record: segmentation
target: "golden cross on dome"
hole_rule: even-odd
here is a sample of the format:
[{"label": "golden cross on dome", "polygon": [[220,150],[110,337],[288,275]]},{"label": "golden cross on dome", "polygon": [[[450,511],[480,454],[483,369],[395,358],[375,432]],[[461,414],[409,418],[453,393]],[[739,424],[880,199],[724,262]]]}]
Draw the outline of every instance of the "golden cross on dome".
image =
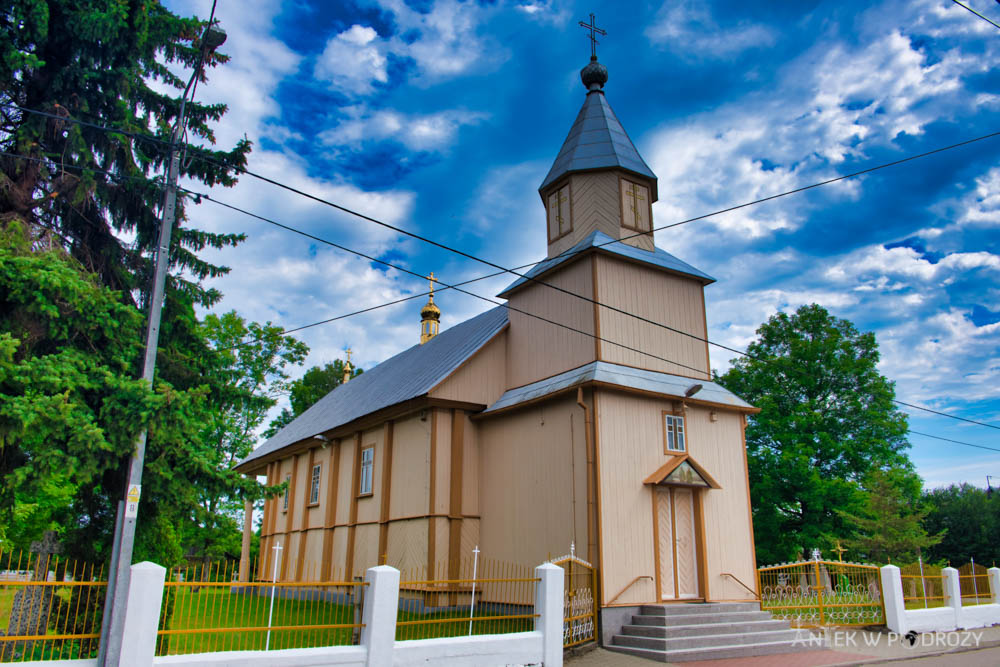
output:
[{"label": "golden cross on dome", "polygon": [[431,272],[428,277],[429,284],[430,288],[430,296],[433,296],[434,291],[435,287],[434,284],[439,281],[435,277],[433,272]]},{"label": "golden cross on dome", "polygon": [[351,364],[352,350],[349,346],[346,350],[347,364]]},{"label": "golden cross on dome", "polygon": [[596,61],[596,45],[599,43],[596,38],[595,33],[604,36],[608,35],[606,31],[596,27],[595,20],[595,16],[592,12],[590,15],[590,23],[579,22],[580,26],[588,29],[590,33],[589,37],[592,43],[592,59]]}]

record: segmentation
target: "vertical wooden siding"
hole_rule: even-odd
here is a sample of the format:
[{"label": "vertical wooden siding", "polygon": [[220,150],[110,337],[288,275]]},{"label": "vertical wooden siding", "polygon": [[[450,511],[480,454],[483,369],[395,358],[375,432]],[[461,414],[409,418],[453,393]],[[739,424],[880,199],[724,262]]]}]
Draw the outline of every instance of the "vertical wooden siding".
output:
[{"label": "vertical wooden siding", "polygon": [[475,355],[461,366],[449,377],[430,392],[431,397],[489,405],[496,401],[506,389],[506,332],[501,332]]},{"label": "vertical wooden siding", "polygon": [[[523,563],[535,563],[567,553],[574,538],[580,550],[586,546],[586,453],[580,408],[576,404],[574,395],[508,414],[504,418],[480,421],[480,492],[482,516],[480,542],[484,557]],[[574,495],[572,460],[576,461],[577,526],[574,532],[572,499]]]},{"label": "vertical wooden siding", "polygon": [[[512,307],[537,315],[584,332],[580,333],[510,310],[509,315],[511,323],[507,333],[508,346],[507,361],[507,387],[518,387],[578,367],[595,359],[594,337],[594,323],[593,304],[539,284],[533,284],[512,295],[509,302]],[[544,282],[587,296],[593,294],[591,257],[575,261],[565,268],[545,277]]]},{"label": "vertical wooden siding", "polygon": [[[601,445],[600,486],[603,491],[600,506],[604,548],[603,576],[605,596],[609,600],[639,575],[655,576],[651,487],[644,485],[643,480],[668,460],[663,448],[662,410],[673,410],[673,402],[601,390],[597,419]],[[723,488],[702,492],[707,593],[710,600],[748,599],[749,595],[721,572],[732,572],[750,585],[754,581],[753,558],[748,521],[747,497],[739,413],[716,411],[719,421],[711,422],[707,408],[688,406],[686,411],[688,451]],[[615,603],[642,603],[656,601],[655,583],[644,579],[630,588]]]},{"label": "vertical wooden siding", "polygon": [[752,588],[755,584],[756,578],[753,556],[752,533],[749,523],[749,497],[745,468],[740,413],[716,411],[717,422],[710,421],[711,409],[689,406],[687,412],[689,452],[711,474],[721,487],[721,491],[710,491],[703,494],[703,511],[706,528],[705,543],[709,591],[713,600],[748,599],[749,593],[729,577],[718,576],[722,572],[731,572]]},{"label": "vertical wooden siding", "polygon": [[[705,339],[706,335],[702,286],[697,281],[676,276],[638,264],[601,255],[597,259],[597,301]],[[659,357],[680,363],[671,363],[606,342],[601,343],[601,356],[603,361],[702,379],[709,379],[707,343],[605,308],[599,308],[599,329],[604,339],[649,352]]]}]

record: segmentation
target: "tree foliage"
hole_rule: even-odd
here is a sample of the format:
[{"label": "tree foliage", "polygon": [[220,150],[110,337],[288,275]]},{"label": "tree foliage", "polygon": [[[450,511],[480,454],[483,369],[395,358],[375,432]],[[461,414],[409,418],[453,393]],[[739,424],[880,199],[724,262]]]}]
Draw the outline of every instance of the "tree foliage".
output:
[{"label": "tree foliage", "polygon": [[288,366],[302,363],[308,351],[307,345],[284,335],[277,325],[247,322],[234,311],[221,315],[208,315],[201,326],[204,335],[216,353],[213,357],[218,364],[211,375],[217,390],[213,392],[212,407],[199,435],[205,444],[206,468],[219,471],[198,487],[198,501],[186,526],[185,544],[206,560],[216,560],[239,555],[241,527],[237,523],[242,516],[244,500],[253,500],[261,496],[257,481],[234,471],[233,466],[249,454],[258,440],[256,432],[279,397],[288,391]]},{"label": "tree foliage", "polygon": [[857,559],[878,563],[912,563],[929,548],[941,542],[943,534],[929,535],[922,525],[931,508],[921,500],[922,481],[911,470],[903,469],[880,470],[875,468],[864,481],[864,489],[867,493],[864,511],[858,514],[841,512],[842,517],[855,529],[855,536],[844,540],[844,544],[853,551]]},{"label": "tree foliage", "polygon": [[923,496],[930,509],[924,521],[925,528],[931,532],[944,532],[944,538],[930,549],[924,559],[937,562],[949,561],[955,566],[969,562],[970,558],[974,558],[976,562],[988,565],[1000,560],[1000,493],[987,494],[986,490],[967,484],[961,484],[927,491]]},{"label": "tree foliage", "polygon": [[730,370],[716,380],[761,410],[749,418],[746,434],[757,558],[762,564],[795,558],[805,550],[831,548],[835,539],[852,536],[854,530],[841,512],[857,515],[865,510],[865,494],[861,483],[871,471],[882,468],[910,468],[905,452],[906,416],[893,406],[894,386],[876,370],[880,354],[873,333],[861,333],[849,321],[833,317],[819,305],[802,306],[794,314],[778,313],[757,329],[758,339],[749,346],[747,356],[737,359]]},{"label": "tree foliage", "polygon": [[[108,555],[117,504],[122,495],[128,457],[141,424],[149,425],[135,557],[171,565],[182,556],[185,522],[195,521],[206,497],[224,487],[234,497],[262,490],[228,471],[227,462],[246,442],[243,426],[252,421],[258,396],[232,379],[242,361],[216,347],[194,309],[215,305],[222,295],[202,283],[229,271],[200,257],[205,249],[236,245],[243,235],[201,231],[187,222],[187,202],[181,197],[173,235],[154,387],[140,384],[142,329],[148,303],[170,133],[180,111],[180,93],[201,52],[198,40],[206,24],[202,19],[178,17],[158,3],[141,0],[16,0],[0,6],[0,150],[11,155],[0,156],[0,231],[4,237],[3,276],[7,291],[0,296],[0,419],[4,508],[10,508],[6,539],[25,545],[46,527],[57,525],[69,555],[102,562]],[[181,177],[208,185],[232,185],[251,148],[247,140],[217,151],[209,124],[222,118],[226,106],[188,101],[182,136]],[[207,56],[204,73],[228,61],[225,54]],[[112,133],[74,120],[123,130]],[[221,421],[235,430],[221,437]],[[41,110],[55,117],[42,116],[23,109]]]},{"label": "tree foliage", "polygon": [[[164,88],[182,90],[187,82],[170,69],[179,65],[190,68],[199,58],[198,38],[205,25],[200,19],[176,17],[159,3],[140,0],[22,0],[4,4],[0,17],[0,149],[17,157],[0,156],[0,224],[17,219],[33,241],[61,245],[106,285],[141,306],[145,305],[159,225],[159,210],[163,196],[162,180],[153,176],[165,170],[170,129],[180,110],[180,98],[160,91]],[[219,293],[201,286],[200,281],[229,271],[200,259],[196,254],[208,246],[218,248],[237,243],[242,235],[210,233],[183,225],[185,205],[182,197],[170,252],[171,287],[185,291],[192,301],[208,306],[218,300]],[[233,167],[244,167],[251,146],[245,139],[228,151],[216,151],[185,143],[180,175],[207,184],[234,184]],[[208,122],[222,118],[226,105],[191,102],[186,106],[186,136],[214,142]],[[12,105],[107,126],[152,137],[152,141],[22,111]],[[206,70],[227,61],[228,57],[218,53],[207,56]],[[194,279],[182,278],[181,269]]]},{"label": "tree foliage", "polygon": [[[263,437],[271,437],[318,401],[343,383],[345,367],[345,361],[338,359],[333,362],[311,368],[300,378],[289,383],[289,396],[290,408],[283,408],[277,417],[273,419]],[[364,370],[352,366],[351,377],[358,377]]]}]

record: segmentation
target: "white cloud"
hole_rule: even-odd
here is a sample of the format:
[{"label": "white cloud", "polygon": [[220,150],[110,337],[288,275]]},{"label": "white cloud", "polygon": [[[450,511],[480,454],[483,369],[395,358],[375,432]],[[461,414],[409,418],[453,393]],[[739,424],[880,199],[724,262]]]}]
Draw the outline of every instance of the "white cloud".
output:
[{"label": "white cloud", "polygon": [[342,109],[348,116],[335,127],[324,131],[317,136],[326,145],[337,146],[358,147],[368,141],[396,140],[413,151],[443,151],[453,142],[460,126],[478,123],[489,116],[483,113],[461,110],[449,110],[426,114],[406,114],[390,109],[371,110],[364,104]]},{"label": "white cloud", "polygon": [[730,57],[749,48],[770,46],[776,39],[772,29],[762,25],[743,22],[731,27],[720,26],[705,5],[687,1],[679,2],[668,0],[659,10],[656,20],[645,31],[647,38],[654,44],[667,46],[683,57],[691,59],[720,59]]},{"label": "white cloud", "polygon": [[472,72],[490,71],[506,60],[509,52],[480,30],[497,9],[459,0],[437,0],[426,13],[413,10],[402,0],[383,0],[379,5],[391,15],[397,29],[396,35],[386,38],[379,37],[373,27],[356,24],[349,29],[330,38],[315,68],[316,77],[329,82],[332,87],[357,98],[371,95],[377,87],[374,83],[388,83],[387,63],[390,55],[403,59],[412,59],[416,70],[409,84],[430,85]]},{"label": "white cloud", "polygon": [[386,84],[388,80],[386,52],[388,48],[387,42],[379,37],[376,31],[370,27],[356,24],[331,38],[316,63],[313,75],[318,79],[328,81],[333,88],[350,96],[361,96],[371,94],[375,88],[374,83]]}]

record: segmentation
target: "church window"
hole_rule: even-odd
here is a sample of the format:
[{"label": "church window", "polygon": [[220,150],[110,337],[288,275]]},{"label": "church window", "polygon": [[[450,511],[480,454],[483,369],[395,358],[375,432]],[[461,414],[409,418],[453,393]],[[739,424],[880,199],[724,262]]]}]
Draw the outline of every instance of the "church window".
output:
[{"label": "church window", "polygon": [[374,447],[367,447],[361,450],[361,465],[359,487],[358,495],[371,495],[373,491]]},{"label": "church window", "polygon": [[684,417],[676,415],[667,414],[664,416],[665,422],[665,446],[667,452],[686,452],[686,438],[684,421]]},{"label": "church window", "polygon": [[621,179],[622,207],[622,226],[639,232],[651,232],[651,209],[648,188],[635,182]]},{"label": "church window", "polygon": [[321,464],[315,464],[312,469],[309,504],[311,505],[318,504],[319,500],[321,475]]},{"label": "church window", "polygon": [[286,511],[288,509],[289,501],[289,495],[291,483],[291,474],[287,473],[285,479],[286,485],[283,498],[283,511]]},{"label": "church window", "polygon": [[572,222],[570,212],[570,189],[568,184],[549,195],[547,205],[548,226],[550,243],[572,231]]}]

